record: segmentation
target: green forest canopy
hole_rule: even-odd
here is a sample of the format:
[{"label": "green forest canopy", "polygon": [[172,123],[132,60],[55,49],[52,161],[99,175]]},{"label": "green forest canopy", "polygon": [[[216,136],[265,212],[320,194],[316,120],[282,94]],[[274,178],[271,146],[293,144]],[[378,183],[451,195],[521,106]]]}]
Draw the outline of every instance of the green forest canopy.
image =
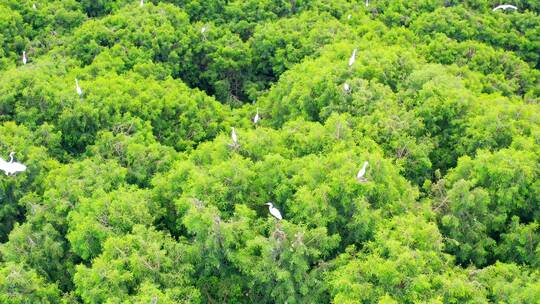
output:
[{"label": "green forest canopy", "polygon": [[[0,303],[536,303],[540,300],[540,1],[508,0],[519,9],[493,11],[499,0],[373,0],[369,1],[323,0],[146,0],[142,6],[138,0],[0,0],[0,157],[7,159],[10,152],[28,169],[14,176],[0,175]],[[269,214],[268,201],[281,211],[282,222]],[[363,183],[355,177],[364,161],[369,162]],[[355,64],[347,65],[354,48],[357,52]],[[231,142],[231,128],[235,128],[239,143]],[[83,91],[80,97],[75,90],[75,78]],[[260,113],[261,121],[253,124],[254,113]],[[29,62],[22,63],[23,50]]]}]

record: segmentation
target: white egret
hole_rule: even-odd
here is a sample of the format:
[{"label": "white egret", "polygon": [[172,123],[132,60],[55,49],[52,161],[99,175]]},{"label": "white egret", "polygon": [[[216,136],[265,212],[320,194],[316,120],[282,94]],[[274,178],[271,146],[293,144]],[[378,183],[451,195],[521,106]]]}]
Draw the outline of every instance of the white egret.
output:
[{"label": "white egret", "polygon": [[23,51],[22,56],[22,61],[25,66],[27,62],[27,58],[26,53],[27,52]]},{"label": "white egret", "polygon": [[493,11],[496,11],[500,9],[507,10],[513,9],[515,10],[519,9],[515,6],[506,4],[504,5],[500,5],[494,8]]},{"label": "white egret", "polygon": [[201,33],[204,34],[206,32],[207,28],[208,27],[204,26],[201,28]]},{"label": "white egret", "polygon": [[344,83],[343,88],[346,93],[350,93],[350,91],[351,89],[349,84],[348,83]]},{"label": "white egret", "polygon": [[364,176],[366,172],[366,169],[368,165],[368,161],[365,161],[362,167],[357,174],[357,179],[361,182],[367,182],[367,180]]},{"label": "white egret", "polygon": [[369,0],[366,0],[365,2],[365,6],[368,7],[369,5]]},{"label": "white egret", "polygon": [[356,54],[357,50],[356,47],[353,51],[353,52],[349,60],[349,67],[353,65],[356,59]]},{"label": "white egret", "polygon": [[20,163],[12,161],[14,160],[13,156],[16,152],[12,152],[9,154],[10,160],[11,161],[7,162],[4,159],[0,158],[0,170],[4,171],[7,176],[12,175],[18,172],[22,172],[26,170],[27,168],[26,166]]},{"label": "white egret", "polygon": [[256,114],[253,119],[253,123],[256,124],[257,124],[260,119],[259,110],[257,107]]},{"label": "white egret", "polygon": [[238,138],[236,133],[234,127],[230,128],[232,129],[231,136],[233,143],[233,145],[237,145],[238,143]]},{"label": "white egret", "polygon": [[37,9],[36,5],[37,4],[33,3],[32,7],[35,11]]},{"label": "white egret", "polygon": [[277,208],[273,207],[273,204],[271,203],[264,204],[269,206],[269,212],[275,217],[280,220],[282,220],[282,216],[280,212]]},{"label": "white egret", "polygon": [[78,80],[79,79],[75,78],[76,87],[76,91],[79,96],[82,96],[83,93],[82,90],[79,85]]},{"label": "white egret", "polygon": [[347,17],[348,21],[349,20],[353,17],[352,16],[350,13]]},{"label": "white egret", "polygon": [[144,5],[144,0],[140,0],[140,7],[143,7]]}]

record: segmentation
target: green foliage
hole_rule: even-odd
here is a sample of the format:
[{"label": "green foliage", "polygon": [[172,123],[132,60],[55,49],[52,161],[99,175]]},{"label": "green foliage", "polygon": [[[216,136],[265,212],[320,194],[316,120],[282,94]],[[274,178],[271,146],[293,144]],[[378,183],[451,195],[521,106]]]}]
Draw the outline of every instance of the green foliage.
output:
[{"label": "green foliage", "polygon": [[[538,194],[540,190],[538,182],[538,169],[534,167],[538,162],[537,156],[529,152],[510,149],[503,149],[494,153],[480,151],[474,160],[468,157],[462,158],[454,171],[450,172],[446,180],[441,181],[448,191],[446,195],[442,196],[439,204],[442,227],[449,237],[449,250],[455,253],[461,262],[471,261],[478,265],[483,265],[497,258],[509,261],[518,261],[530,264],[539,263],[535,253],[538,243],[538,234],[536,227],[540,213],[538,209]],[[500,240],[500,248],[496,242]]]},{"label": "green foliage", "polygon": [[[0,157],[8,160],[10,151],[27,169],[12,176],[0,175],[0,303],[490,303],[538,303],[540,298],[540,138],[539,3],[531,0],[510,1],[518,11],[492,11],[499,2],[488,0],[353,1],[339,0],[164,0],[99,0],[33,1],[5,0],[0,3]],[[269,214],[268,201],[282,213],[282,221]],[[365,161],[369,162],[363,177],[356,176]],[[355,63],[347,64],[355,49]],[[75,78],[83,93],[76,92]],[[25,50],[29,61],[21,62]]]},{"label": "green foliage", "polygon": [[57,287],[53,284],[46,283],[44,279],[40,277],[32,270],[28,270],[18,264],[10,263],[0,264],[0,300],[4,303],[15,304],[38,303],[58,303],[60,299],[60,293]]}]

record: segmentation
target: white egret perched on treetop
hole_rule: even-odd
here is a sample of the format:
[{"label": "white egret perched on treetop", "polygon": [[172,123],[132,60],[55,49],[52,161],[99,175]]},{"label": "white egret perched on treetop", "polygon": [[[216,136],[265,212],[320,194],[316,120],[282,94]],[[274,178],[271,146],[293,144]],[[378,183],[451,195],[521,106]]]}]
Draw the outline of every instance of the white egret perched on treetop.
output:
[{"label": "white egret perched on treetop", "polygon": [[27,62],[27,58],[26,53],[27,52],[23,51],[22,56],[22,61],[25,66]]},{"label": "white egret perched on treetop", "polygon": [[253,119],[253,123],[256,124],[257,124],[260,119],[259,110],[257,107],[256,114]]},{"label": "white egret perched on treetop", "polygon": [[204,34],[206,32],[207,28],[208,27],[204,26],[201,28],[201,33]]},{"label": "white egret perched on treetop", "polygon": [[280,212],[277,208],[273,207],[273,204],[271,203],[264,204],[269,206],[269,210],[270,214],[277,218],[277,219],[282,220],[282,216]]},{"label": "white egret perched on treetop", "polygon": [[346,93],[349,93],[351,89],[349,84],[348,83],[344,83],[343,88]]},{"label": "white egret perched on treetop", "polygon": [[369,5],[369,0],[366,0],[365,2],[365,6],[368,7]]},{"label": "white egret perched on treetop", "polygon": [[238,138],[236,133],[234,127],[231,127],[232,131],[231,132],[231,137],[234,145],[237,145],[238,143]]},{"label": "white egret perched on treetop", "polygon": [[366,172],[366,169],[368,165],[368,161],[365,161],[362,167],[357,174],[356,178],[357,176],[358,181],[363,182],[367,182],[367,180],[364,176]]},{"label": "white egret perched on treetop", "polygon": [[18,172],[22,172],[26,170],[27,168],[26,166],[20,163],[12,161],[14,160],[13,156],[16,152],[12,152],[9,154],[10,160],[11,161],[7,162],[4,159],[0,158],[0,170],[4,171],[7,176],[12,175]]},{"label": "white egret perched on treetop", "polygon": [[353,17],[352,16],[350,13],[347,17],[348,21],[349,20]]},{"label": "white egret perched on treetop", "polygon": [[82,90],[79,85],[78,80],[79,79],[75,78],[76,87],[76,91],[79,96],[82,96],[83,93]]},{"label": "white egret perched on treetop", "polygon": [[494,8],[493,11],[496,11],[500,9],[507,10],[512,9],[516,10],[519,9],[515,6],[506,4],[507,5],[500,5]]},{"label": "white egret perched on treetop", "polygon": [[35,11],[37,9],[36,5],[37,4],[33,3],[32,7]]},{"label": "white egret perched on treetop", "polygon": [[143,7],[144,5],[144,0],[140,0],[140,7]]},{"label": "white egret perched on treetop", "polygon": [[349,67],[353,65],[356,59],[356,54],[357,50],[356,47],[353,51],[353,52],[349,60]]}]

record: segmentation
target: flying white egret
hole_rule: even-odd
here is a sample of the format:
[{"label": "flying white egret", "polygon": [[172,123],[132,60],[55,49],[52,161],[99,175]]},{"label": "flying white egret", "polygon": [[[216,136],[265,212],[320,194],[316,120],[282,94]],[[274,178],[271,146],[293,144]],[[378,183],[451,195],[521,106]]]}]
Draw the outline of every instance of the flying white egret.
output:
[{"label": "flying white egret", "polygon": [[353,52],[349,60],[349,67],[353,65],[356,59],[356,54],[357,50],[356,47],[353,51]]},{"label": "flying white egret", "polygon": [[256,124],[257,124],[260,119],[259,110],[257,107],[256,114],[253,119],[253,123]]},{"label": "flying white egret", "polygon": [[500,5],[494,8],[493,11],[496,11],[500,9],[507,10],[512,9],[516,10],[519,9],[515,6],[506,4],[504,5]]},{"label": "flying white egret", "polygon": [[349,84],[348,83],[344,83],[343,88],[346,93],[349,93],[351,89]]},{"label": "flying white egret", "polygon": [[235,131],[234,127],[232,127],[231,137],[233,141],[233,144],[236,145],[238,144],[238,140],[237,135]]},{"label": "flying white egret", "polygon": [[269,206],[269,212],[275,217],[280,220],[282,220],[282,216],[280,212],[277,208],[273,207],[273,204],[271,203],[264,204]]},{"label": "flying white egret", "polygon": [[75,78],[76,87],[76,91],[79,96],[82,96],[83,93],[82,90],[79,85],[78,80],[79,79]]},{"label": "flying white egret", "polygon": [[357,179],[361,182],[367,182],[367,180],[364,176],[366,172],[366,169],[368,165],[368,161],[365,161],[362,167],[357,174]]},{"label": "flying white egret", "polygon": [[144,0],[140,0],[140,7],[143,7],[144,5]]},{"label": "flying white egret", "polygon": [[4,171],[7,176],[12,175],[18,172],[22,172],[26,170],[27,168],[26,166],[20,163],[12,161],[14,160],[13,156],[16,152],[12,152],[9,154],[10,160],[11,161],[7,162],[4,159],[0,158],[0,170]]},{"label": "flying white egret", "polygon": [[26,53],[24,50],[22,56],[22,61],[24,65],[27,63],[27,58]]}]

